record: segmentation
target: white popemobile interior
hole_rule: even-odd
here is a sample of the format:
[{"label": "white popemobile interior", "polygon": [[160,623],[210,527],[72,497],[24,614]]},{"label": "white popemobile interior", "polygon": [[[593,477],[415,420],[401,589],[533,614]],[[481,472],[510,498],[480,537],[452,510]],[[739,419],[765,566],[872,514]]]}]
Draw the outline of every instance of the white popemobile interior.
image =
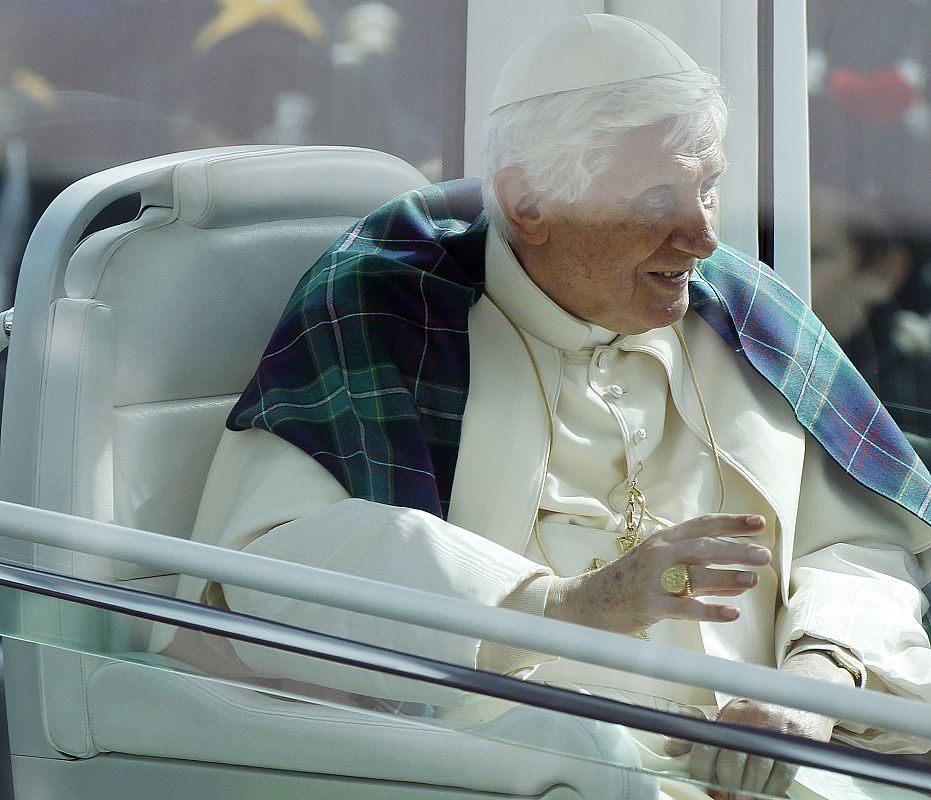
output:
[{"label": "white popemobile interior", "polygon": [[[211,458],[230,407],[249,378],[292,286],[311,261],[352,221],[397,194],[426,182],[416,170],[390,155],[348,148],[231,148],[150,159],[83,179],[56,199],[32,238],[20,284],[10,358],[0,466],[10,479],[3,499],[57,513],[2,504],[3,560],[51,572],[171,596],[176,572],[188,572],[328,604],[564,654],[580,659],[865,720],[931,737],[931,723],[916,703],[875,693],[843,689],[705,656],[678,659],[659,646],[495,609],[469,607],[445,597],[424,600],[398,589],[184,541],[191,528]],[[626,770],[612,767],[604,736],[592,736],[598,722],[522,707],[474,730],[444,730],[423,719],[383,714],[374,716],[321,703],[299,703],[265,692],[195,677],[184,664],[148,656],[149,623],[34,593],[6,591],[2,609],[6,682],[17,798],[109,797],[130,787],[135,797],[195,797],[236,795],[246,785],[261,796],[300,796],[310,785],[330,797],[444,796],[599,797],[628,778]],[[143,209],[136,220],[80,238],[88,222],[117,196],[139,191]]]},{"label": "white popemobile interior", "polygon": [[[536,707],[535,694],[491,723],[451,726],[423,717],[355,709],[304,689],[287,692],[247,680],[217,680],[185,664],[147,652],[154,616],[182,620],[184,608],[155,602],[171,595],[181,572],[332,606],[478,637],[875,724],[931,739],[931,716],[916,702],[868,691],[840,688],[769,670],[669,648],[496,608],[489,608],[188,542],[204,483],[228,412],[250,378],[292,287],[318,255],[352,223],[397,194],[428,183],[420,171],[391,155],[355,148],[243,146],[168,155],[111,169],[71,185],[49,208],[30,238],[17,291],[0,436],[0,626],[15,800],[278,798],[604,798],[641,779],[615,763],[611,727],[599,719],[567,713]],[[747,251],[755,251],[757,186],[756,16],[741,5],[714,0],[700,14],[686,3],[584,2],[585,11],[633,12],[687,44],[702,64],[720,71],[738,110],[729,138],[722,237]],[[808,296],[808,222],[798,218],[799,196],[807,196],[804,66],[804,2],[777,3],[774,35],[786,64],[774,100],[776,251],[799,271],[785,275],[802,297]],[[477,127],[515,28],[540,29],[580,8],[580,0],[558,2],[470,0],[465,141],[467,174],[474,174]],[[833,754],[823,746],[797,747],[798,758],[931,792],[931,769],[922,763]],[[138,193],[141,209],[136,219],[86,235],[87,227],[113,202]],[[308,636],[226,616],[269,646],[308,646]],[[109,586],[124,590],[125,614],[103,607]],[[454,685],[459,672],[421,664],[436,683]],[[876,797],[918,797],[890,784]],[[748,750],[780,745],[745,734]],[[404,668],[389,657],[376,669]],[[480,682],[460,689],[483,692]]]}]

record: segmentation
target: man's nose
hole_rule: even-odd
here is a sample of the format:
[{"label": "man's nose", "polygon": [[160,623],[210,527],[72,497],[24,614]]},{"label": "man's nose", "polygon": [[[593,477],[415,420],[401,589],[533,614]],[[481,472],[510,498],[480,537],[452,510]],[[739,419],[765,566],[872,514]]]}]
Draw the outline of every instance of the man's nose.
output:
[{"label": "man's nose", "polygon": [[699,198],[688,207],[680,208],[669,242],[677,249],[700,259],[707,258],[717,249],[719,241],[715,229],[716,214],[713,209],[706,208],[704,204]]}]

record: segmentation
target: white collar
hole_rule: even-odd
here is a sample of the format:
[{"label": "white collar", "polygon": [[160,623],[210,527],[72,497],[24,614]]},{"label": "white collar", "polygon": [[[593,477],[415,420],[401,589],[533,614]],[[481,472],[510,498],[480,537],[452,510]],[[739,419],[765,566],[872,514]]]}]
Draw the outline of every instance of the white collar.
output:
[{"label": "white collar", "polygon": [[619,334],[577,318],[557,305],[530,279],[518,261],[510,246],[496,228],[490,224],[485,247],[485,284],[487,292],[501,308],[519,327],[547,344],[567,352],[578,352],[609,344],[624,338]]}]

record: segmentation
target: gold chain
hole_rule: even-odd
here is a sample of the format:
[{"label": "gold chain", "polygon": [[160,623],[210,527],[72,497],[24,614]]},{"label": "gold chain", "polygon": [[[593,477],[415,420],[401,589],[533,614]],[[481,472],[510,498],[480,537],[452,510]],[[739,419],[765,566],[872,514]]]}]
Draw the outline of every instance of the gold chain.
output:
[{"label": "gold chain", "polygon": [[[628,499],[625,509],[625,535],[616,539],[616,544],[621,555],[625,555],[643,542],[642,531],[644,520],[649,519],[661,529],[667,525],[653,515],[646,506],[645,497],[637,485],[637,478],[642,468],[642,462],[638,462],[637,469],[628,481]],[[720,488],[718,514],[724,509],[726,495],[722,465],[707,410],[703,400],[693,363],[686,342],[677,325],[673,324],[672,328],[680,344],[696,394],[708,435]],[[608,561],[595,557],[585,572],[593,571],[606,565]],[[537,543],[543,553],[542,538],[537,524],[534,530]],[[555,568],[545,551],[544,557],[551,568]],[[635,513],[637,521],[635,525],[634,520]]]},{"label": "gold chain", "polygon": [[[629,498],[625,510],[625,536],[617,538],[619,548],[624,554],[641,543],[644,519],[649,519],[659,526],[664,526],[646,507],[645,499],[636,482],[642,463],[628,481]],[[677,325],[673,323],[672,328],[680,344],[690,375],[708,435],[720,488],[720,499],[717,513],[721,513],[725,504],[725,484],[720,456],[707,411],[700,389],[692,360],[686,342]],[[549,432],[549,440],[547,450],[547,464],[555,436],[555,413],[549,399],[539,367],[524,333],[509,315],[486,289],[485,294],[513,329],[521,342],[528,356],[546,409]],[[538,547],[546,563],[556,576],[562,577],[562,573],[551,559],[543,543],[537,515],[533,524],[533,534]],[[601,559],[593,559],[593,567],[597,568],[604,565]]]},{"label": "gold chain", "polygon": [[720,456],[707,411],[701,392],[693,364],[686,342],[677,325],[673,324],[672,328],[680,343],[685,358],[708,435],[719,483],[720,497],[717,513],[722,513],[726,501],[725,484]]}]

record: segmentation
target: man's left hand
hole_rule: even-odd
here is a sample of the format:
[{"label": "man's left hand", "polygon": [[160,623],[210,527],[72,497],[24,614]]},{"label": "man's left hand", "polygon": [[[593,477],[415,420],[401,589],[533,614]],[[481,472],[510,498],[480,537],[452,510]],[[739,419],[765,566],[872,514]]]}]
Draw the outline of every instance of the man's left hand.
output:
[{"label": "man's left hand", "polygon": [[[798,767],[763,757],[697,743],[692,749],[689,763],[691,776],[698,780],[752,792],[782,796],[792,782]],[[722,709],[717,719],[724,722],[761,728],[822,741],[829,741],[835,724],[833,720],[813,713],[742,698],[734,698]],[[743,797],[742,794],[710,791],[711,796],[719,800]]]},{"label": "man's left hand", "polygon": [[[692,777],[698,780],[743,790],[739,792],[710,791],[710,795],[717,800],[736,800],[745,796],[744,791],[783,796],[791,783],[799,767],[763,757],[719,748],[712,745],[696,744],[691,749],[689,768]],[[814,713],[743,698],[735,698],[724,707],[717,717],[719,721],[762,728],[821,741],[829,741],[837,721]],[[837,666],[823,651],[805,651],[786,660],[781,670],[853,687],[853,678],[849,672]],[[685,751],[672,743],[666,748],[672,754],[680,754]]]}]

